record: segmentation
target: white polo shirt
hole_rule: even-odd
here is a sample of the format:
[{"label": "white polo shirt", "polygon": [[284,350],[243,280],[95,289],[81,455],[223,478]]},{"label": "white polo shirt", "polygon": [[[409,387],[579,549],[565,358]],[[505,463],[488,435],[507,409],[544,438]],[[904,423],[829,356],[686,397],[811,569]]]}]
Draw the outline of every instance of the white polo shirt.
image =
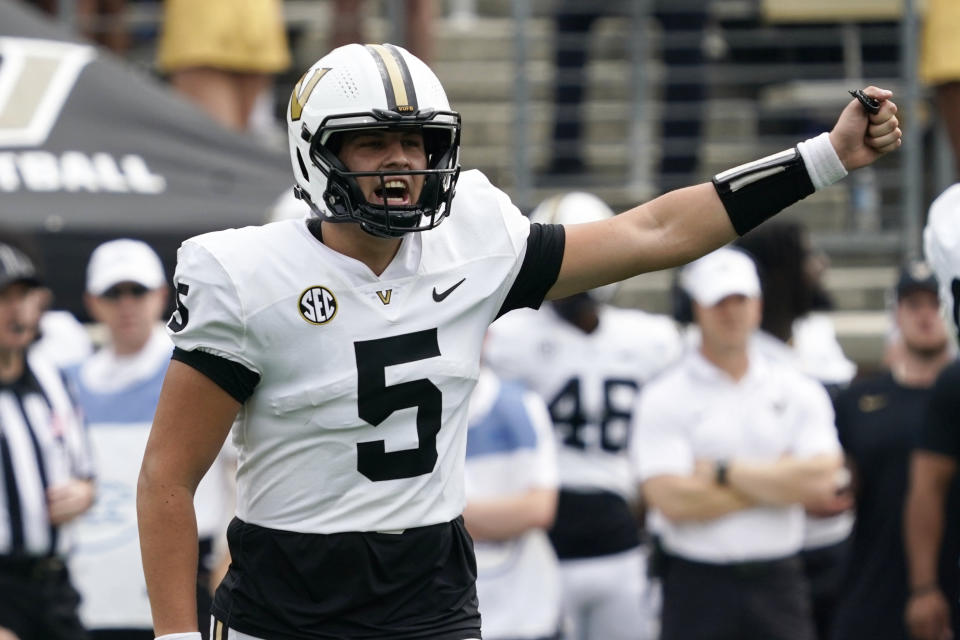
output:
[{"label": "white polo shirt", "polygon": [[[698,349],[690,349],[677,365],[649,384],[641,393],[634,416],[635,436],[631,444],[631,457],[641,481],[660,475],[691,475],[696,459],[735,459],[772,460],[786,454],[802,457],[840,452],[831,402],[822,385],[751,348],[749,370],[738,382],[704,358]],[[666,551],[690,560],[715,563],[728,563],[780,558],[796,554],[803,545],[804,510],[800,505],[781,507],[755,507],[703,522],[673,522],[663,517],[660,531]]]},{"label": "white polo shirt", "polygon": [[[829,318],[819,314],[809,314],[794,321],[792,346],[763,331],[758,331],[754,340],[754,345],[772,359],[793,367],[824,385],[847,386],[856,374],[856,365],[845,357],[836,338],[835,331]],[[843,541],[851,534],[854,524],[854,513],[852,509],[836,515],[823,517],[805,516],[804,550],[815,549],[835,545]]]}]

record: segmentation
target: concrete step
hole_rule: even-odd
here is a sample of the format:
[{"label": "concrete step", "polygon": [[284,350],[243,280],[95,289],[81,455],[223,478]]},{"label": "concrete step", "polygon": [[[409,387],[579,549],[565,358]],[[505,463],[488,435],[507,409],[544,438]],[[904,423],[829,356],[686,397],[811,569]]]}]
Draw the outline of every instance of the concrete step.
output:
[{"label": "concrete step", "polygon": [[[465,147],[480,145],[508,149],[516,136],[514,128],[517,117],[516,105],[508,103],[461,102],[456,107],[463,119],[462,141]],[[592,100],[583,104],[582,115],[585,137],[598,142],[623,141],[630,127],[631,106],[624,101]],[[547,146],[552,140],[555,108],[551,102],[541,100],[529,104],[526,114],[529,125],[524,134],[528,143]]]},{"label": "concrete step", "polygon": [[[517,116],[516,106],[513,102],[460,101],[455,105],[463,118],[463,141],[466,146],[483,145],[508,147],[515,137],[514,126]],[[717,99],[707,101],[703,107],[704,139],[717,144],[750,145],[743,153],[753,153],[748,159],[754,159],[757,153],[755,112],[751,110],[749,101]],[[582,120],[587,138],[602,142],[623,141],[629,133],[633,114],[633,105],[627,100],[596,99],[585,101],[582,107]],[[556,107],[548,100],[537,100],[529,103],[527,111],[530,127],[525,134],[527,141],[534,144],[547,144],[551,139]],[[652,104],[646,114],[650,122],[660,122],[661,105]],[[717,170],[731,166],[731,160],[718,152],[716,157]],[[651,138],[659,135],[659,127],[651,127]]]},{"label": "concrete step", "polygon": [[887,339],[892,327],[890,314],[883,311],[849,311],[829,313],[840,344],[846,356],[857,364],[860,371],[882,368],[883,364],[883,357]]},{"label": "concrete step", "polygon": [[[438,19],[434,30],[435,62],[480,62],[513,61],[516,55],[517,27],[512,18],[480,16],[469,22],[463,22],[444,17]],[[633,33],[629,21],[623,18],[609,17],[598,19],[588,37],[588,60],[628,59],[628,45]],[[555,25],[551,18],[531,18],[526,23],[524,30],[527,59],[531,61],[553,61],[555,54]],[[330,47],[329,18],[302,25],[306,31],[299,37],[294,53],[295,58],[308,64],[326,53]],[[367,38],[374,42],[388,42],[394,40],[392,25],[385,19],[375,16],[367,20]]]},{"label": "concrete step", "polygon": [[[516,68],[512,60],[454,61],[442,60],[432,65],[446,90],[452,106],[457,109],[460,102],[512,102],[516,94]],[[628,100],[631,94],[629,62],[625,60],[602,60],[589,63],[585,73],[587,83],[585,94],[587,100],[597,99],[606,100]],[[526,66],[529,97],[534,100],[553,100],[554,66],[550,60],[532,60]]]}]

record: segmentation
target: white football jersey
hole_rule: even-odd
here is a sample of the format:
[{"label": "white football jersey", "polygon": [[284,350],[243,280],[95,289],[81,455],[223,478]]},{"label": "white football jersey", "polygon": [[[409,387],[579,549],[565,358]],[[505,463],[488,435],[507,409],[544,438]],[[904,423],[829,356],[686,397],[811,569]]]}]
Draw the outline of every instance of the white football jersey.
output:
[{"label": "white football jersey", "polygon": [[432,231],[405,235],[393,263],[378,277],[362,263],[330,249],[311,234],[304,220],[286,220],[262,226],[211,233],[186,241],[179,251],[175,278],[179,305],[169,325],[175,345],[185,351],[198,349],[229,359],[260,375],[259,383],[243,406],[232,431],[238,454],[238,517],[245,522],[282,530],[322,534],[351,531],[392,531],[449,521],[461,514],[464,503],[464,463],[468,404],[478,375],[481,345],[488,325],[495,318],[521,268],[531,227],[505,194],[493,187],[481,173],[472,170],[461,175],[450,219]]},{"label": "white football jersey", "polygon": [[667,317],[607,306],[600,307],[600,321],[596,330],[589,335],[567,322],[548,306],[538,311],[521,310],[503,317],[491,326],[484,358],[498,375],[506,379],[519,380],[542,396],[550,409],[557,440],[561,485],[569,489],[611,491],[629,500],[636,494],[635,482],[626,454],[633,408],[638,391],[652,377],[678,358],[682,350],[679,334],[673,321]]}]

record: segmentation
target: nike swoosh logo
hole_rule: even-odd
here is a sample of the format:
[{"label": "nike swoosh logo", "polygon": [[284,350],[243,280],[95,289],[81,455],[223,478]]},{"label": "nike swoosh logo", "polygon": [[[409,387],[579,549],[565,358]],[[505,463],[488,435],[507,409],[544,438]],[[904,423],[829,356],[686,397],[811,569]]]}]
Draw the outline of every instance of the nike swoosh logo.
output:
[{"label": "nike swoosh logo", "polygon": [[437,291],[436,287],[433,288],[432,295],[434,302],[441,302],[447,297],[458,287],[465,281],[465,277],[441,293]]}]

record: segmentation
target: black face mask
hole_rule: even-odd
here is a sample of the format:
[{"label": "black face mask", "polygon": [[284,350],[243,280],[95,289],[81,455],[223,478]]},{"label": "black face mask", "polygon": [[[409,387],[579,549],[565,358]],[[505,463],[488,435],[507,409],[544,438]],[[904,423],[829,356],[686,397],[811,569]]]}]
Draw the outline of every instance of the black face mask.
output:
[{"label": "black face mask", "polygon": [[[310,159],[327,174],[327,185],[323,195],[323,204],[304,198],[315,212],[320,213],[320,205],[325,211],[324,220],[331,222],[356,222],[366,231],[378,237],[399,237],[406,233],[433,229],[449,214],[459,173],[460,117],[457,112],[427,110],[404,116],[374,108],[370,113],[351,114],[325,119],[311,140]],[[342,133],[366,128],[398,130],[408,129],[422,133],[427,160],[426,169],[358,172],[348,170],[337,157],[342,144]],[[356,180],[360,177],[379,177],[382,185],[387,176],[420,175],[425,177],[419,200],[409,205],[372,204],[367,201]],[[350,119],[363,116],[374,122],[363,126],[337,123],[338,119]]]}]

